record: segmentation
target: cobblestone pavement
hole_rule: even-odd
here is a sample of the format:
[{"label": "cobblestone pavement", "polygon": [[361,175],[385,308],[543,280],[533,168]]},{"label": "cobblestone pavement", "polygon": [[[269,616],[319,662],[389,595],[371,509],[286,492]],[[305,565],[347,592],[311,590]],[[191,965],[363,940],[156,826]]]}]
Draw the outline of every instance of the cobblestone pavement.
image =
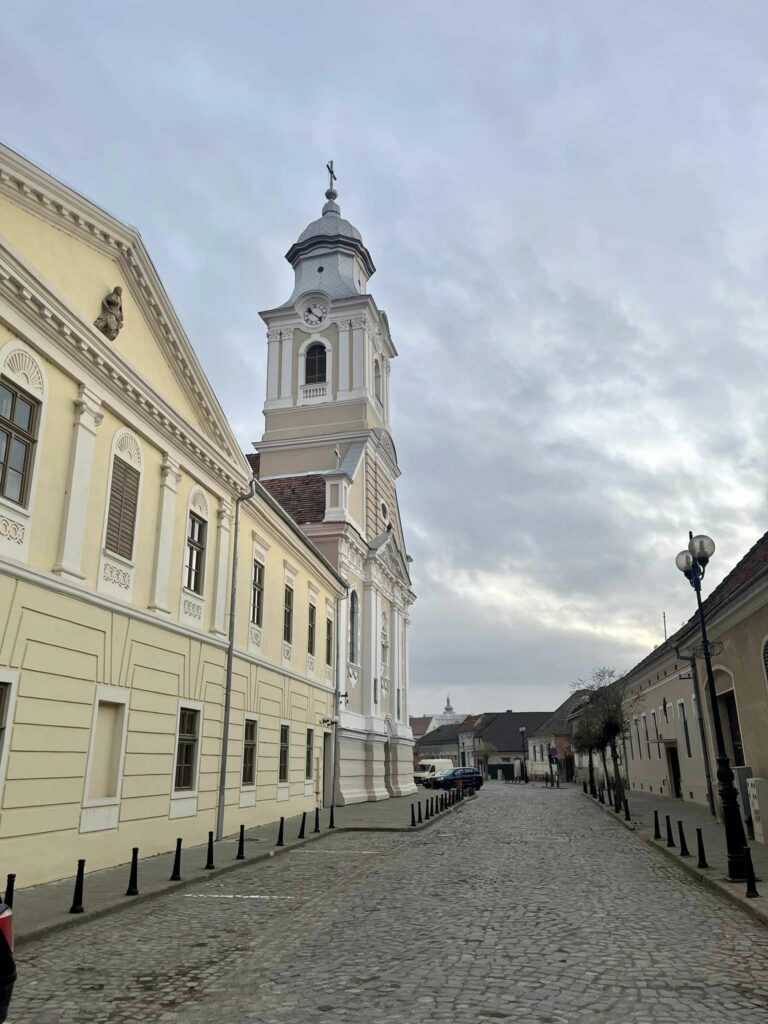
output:
[{"label": "cobblestone pavement", "polygon": [[30,1024],[157,1022],[164,1024],[386,1024],[436,1021],[475,1024],[506,1021],[546,1024],[762,1024],[768,1023],[768,929],[697,885],[572,790],[491,784],[469,805],[420,834],[351,833],[337,835],[274,859],[29,944],[19,951],[19,979],[10,1021]]}]

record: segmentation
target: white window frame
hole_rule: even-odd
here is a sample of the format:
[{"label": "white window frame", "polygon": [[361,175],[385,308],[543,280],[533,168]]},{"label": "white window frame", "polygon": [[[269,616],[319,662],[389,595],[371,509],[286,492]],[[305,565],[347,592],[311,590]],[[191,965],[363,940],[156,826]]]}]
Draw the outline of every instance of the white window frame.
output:
[{"label": "white window frame", "polygon": [[284,641],[284,615],[285,611],[284,594],[281,604],[280,635],[283,667],[290,668],[292,664],[293,649],[295,645],[296,629],[296,597],[297,591],[296,582],[299,571],[284,559],[284,587],[290,587],[293,591],[292,624],[291,629],[291,643]]},{"label": "white window frame", "polygon": [[6,781],[16,703],[19,685],[20,671],[2,668],[0,672],[0,683],[10,686],[6,716],[4,741],[0,752],[0,806],[2,806]]},{"label": "white window frame", "polygon": [[[175,818],[196,816],[200,782],[200,765],[203,739],[205,703],[198,701],[179,698],[177,704],[176,721],[173,750],[173,756],[170,783],[170,803],[169,818]],[[175,779],[177,763],[181,709],[194,710],[199,712],[199,727],[195,766],[195,787],[191,790],[175,790]]]},{"label": "white window frame", "polygon": [[[203,631],[206,627],[206,594],[211,576],[215,576],[215,562],[212,566],[209,561],[215,554],[214,536],[212,530],[210,507],[208,497],[202,487],[193,482],[188,498],[183,529],[183,543],[181,563],[181,587],[179,617],[181,624]],[[198,593],[186,587],[186,555],[189,532],[190,515],[192,512],[206,522],[206,540],[202,573],[203,577],[202,591]]]},{"label": "white window frame", "polygon": [[[119,820],[119,808],[121,803],[125,756],[127,743],[130,690],[97,683],[93,704],[83,794],[80,825],[79,833],[117,829]],[[110,703],[123,705],[122,732],[117,775],[117,792],[115,797],[88,798],[90,786],[95,746],[97,718],[99,703]]]},{"label": "white window frame", "polygon": [[[277,800],[281,802],[289,800],[290,776],[290,766],[292,731],[292,723],[288,720],[280,720],[278,724],[277,737]],[[283,725],[288,728],[287,780],[283,782],[280,781],[280,758],[281,734]]]},{"label": "white window frame", "polygon": [[[302,344],[298,351],[298,374],[297,405],[305,405],[320,404],[333,401],[334,397],[333,386],[333,346],[330,340],[319,334],[311,334]],[[309,348],[316,344],[321,344],[326,350],[326,371],[325,394],[314,397],[305,397],[304,388],[322,387],[322,384],[306,385],[306,355]]]},{"label": "white window frame", "polygon": [[[37,487],[41,474],[40,468],[44,456],[43,447],[45,424],[48,409],[49,389],[43,360],[33,349],[17,337],[12,336],[0,348],[0,374],[39,402],[39,409],[34,459],[26,506],[20,506],[0,494],[0,552],[15,560],[24,562],[28,561],[30,528],[34,510]],[[21,373],[22,364],[26,364],[27,373]]]},{"label": "white window frame", "polygon": [[[256,713],[245,712],[243,719],[243,729],[240,768],[240,807],[253,807],[256,803],[256,798],[258,778],[259,748],[261,741],[261,733],[259,717]],[[253,721],[256,725],[256,741],[254,749],[254,784],[243,784],[242,775],[244,757],[245,729],[247,721]]]},{"label": "white window frame", "polygon": [[[315,786],[315,756],[317,731],[312,725],[307,725],[305,732],[304,757],[304,781],[305,795],[310,795],[314,792]],[[312,743],[310,761],[310,776],[306,775],[306,758],[308,747],[307,741],[310,732],[312,735]]]},{"label": "white window frame", "polygon": [[[268,571],[267,555],[270,545],[256,533],[252,531],[252,554],[249,572],[249,604],[248,627],[248,645],[251,652],[256,654],[261,653],[264,626],[268,613],[266,594]],[[250,607],[252,591],[253,565],[255,561],[260,562],[264,568],[263,577],[264,585],[262,607],[262,623],[260,627],[250,622]]]},{"label": "white window frame", "polygon": [[[134,431],[124,425],[115,431],[110,451],[108,476],[104,510],[99,571],[97,586],[98,590],[124,601],[131,602],[135,576],[136,554],[140,526],[144,477],[144,460],[140,442]],[[132,557],[128,559],[106,548],[106,537],[115,457],[119,458],[139,474],[136,515],[134,530]]]}]

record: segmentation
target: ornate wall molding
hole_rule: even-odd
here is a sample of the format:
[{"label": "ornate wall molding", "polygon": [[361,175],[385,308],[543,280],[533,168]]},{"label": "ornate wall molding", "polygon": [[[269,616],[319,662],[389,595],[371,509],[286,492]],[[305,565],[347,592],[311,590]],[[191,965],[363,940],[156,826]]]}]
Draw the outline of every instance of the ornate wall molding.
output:
[{"label": "ornate wall molding", "polygon": [[0,538],[7,540],[15,544],[24,545],[26,525],[18,522],[3,515],[0,515]]},{"label": "ornate wall molding", "polygon": [[207,519],[209,518],[209,509],[206,496],[202,489],[198,487],[192,493],[190,500],[190,507],[194,509],[203,517]]},{"label": "ornate wall molding", "polygon": [[4,373],[26,390],[42,399],[44,394],[44,376],[38,363],[29,352],[24,349],[14,347],[4,359],[3,368]]},{"label": "ornate wall molding", "polygon": [[133,433],[127,429],[122,429],[119,433],[114,444],[115,453],[119,455],[140,470],[143,464],[141,448],[137,439]]}]

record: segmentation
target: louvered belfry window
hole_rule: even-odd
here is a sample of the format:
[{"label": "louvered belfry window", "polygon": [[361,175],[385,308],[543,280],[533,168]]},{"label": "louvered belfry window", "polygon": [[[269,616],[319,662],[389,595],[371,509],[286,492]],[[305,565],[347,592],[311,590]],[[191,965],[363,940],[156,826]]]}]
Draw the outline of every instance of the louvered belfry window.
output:
[{"label": "louvered belfry window", "polygon": [[113,456],[112,478],[107,519],[106,542],[106,550],[128,560],[132,560],[140,473],[117,456]]}]

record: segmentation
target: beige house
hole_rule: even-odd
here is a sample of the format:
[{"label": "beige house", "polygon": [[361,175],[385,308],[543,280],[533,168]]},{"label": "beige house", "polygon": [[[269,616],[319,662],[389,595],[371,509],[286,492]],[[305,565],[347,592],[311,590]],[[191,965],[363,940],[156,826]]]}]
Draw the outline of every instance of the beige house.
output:
[{"label": "beige house", "polygon": [[[629,774],[632,788],[705,804],[709,802],[708,774],[712,781],[714,810],[718,810],[714,735],[698,621],[695,616],[628,673],[627,707],[630,720],[627,739]],[[758,840],[763,829],[757,829],[757,818],[768,819],[768,545],[766,533],[703,602],[711,646],[714,681],[728,755],[736,774],[743,815],[755,819]]]},{"label": "beige house", "polygon": [[[333,733],[337,710],[337,635],[346,582],[266,489],[256,483],[247,498],[252,474],[137,233],[6,148],[0,147],[0,845],[4,864],[25,885],[72,874],[80,856],[90,870],[126,861],[134,844],[144,856],[171,849],[178,835],[188,844],[203,842],[220,815],[223,835],[330,802],[334,765]],[[235,508],[239,510],[239,558],[224,803],[219,804]]]}]

